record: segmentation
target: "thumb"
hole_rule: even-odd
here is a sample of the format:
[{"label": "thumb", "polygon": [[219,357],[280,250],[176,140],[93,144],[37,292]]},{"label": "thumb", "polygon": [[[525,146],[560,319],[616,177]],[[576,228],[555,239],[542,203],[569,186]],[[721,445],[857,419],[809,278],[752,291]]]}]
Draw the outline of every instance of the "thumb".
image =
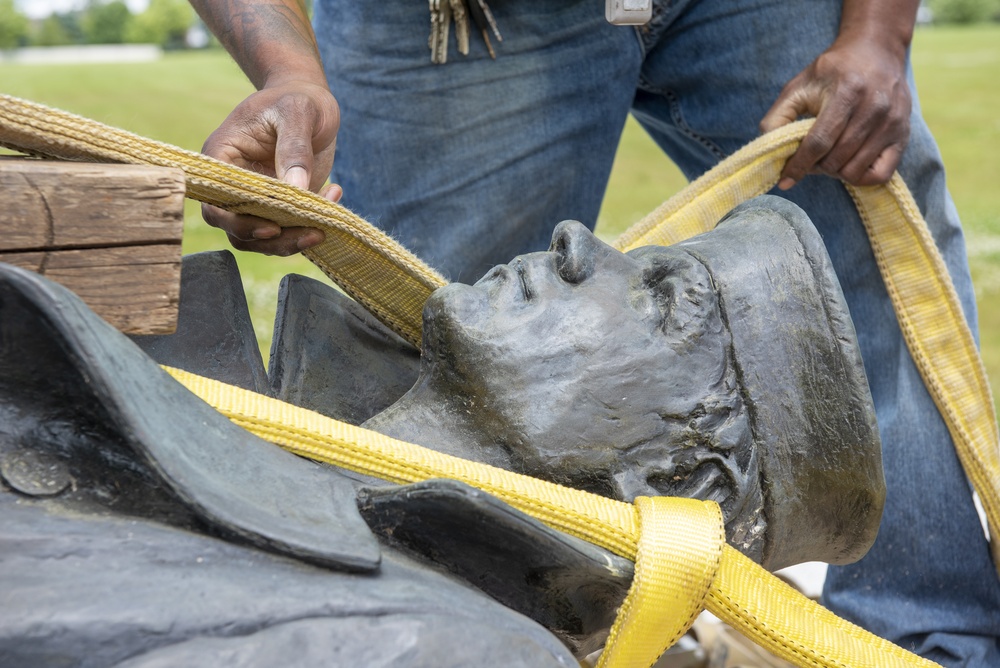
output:
[{"label": "thumb", "polygon": [[796,88],[792,91],[782,91],[778,98],[760,121],[759,127],[762,132],[766,133],[796,121],[801,115],[814,115],[815,111],[806,92],[800,88]]},{"label": "thumb", "polygon": [[303,131],[302,126],[296,126],[291,123],[278,128],[275,149],[275,173],[280,180],[303,189],[309,189],[312,175],[313,160],[311,137]]}]

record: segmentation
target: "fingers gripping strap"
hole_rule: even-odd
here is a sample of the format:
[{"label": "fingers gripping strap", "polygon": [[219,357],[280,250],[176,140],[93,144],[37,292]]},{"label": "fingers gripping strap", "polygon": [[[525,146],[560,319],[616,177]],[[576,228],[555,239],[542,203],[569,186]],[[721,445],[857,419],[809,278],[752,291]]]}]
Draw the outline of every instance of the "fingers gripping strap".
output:
[{"label": "fingers gripping strap", "polygon": [[725,542],[724,523],[717,503],[673,497],[639,497],[634,501],[639,515],[641,534],[638,545],[633,583],[613,625],[597,668],[645,668],[654,664],[662,653],[676,642],[688,630],[704,607],[704,601],[718,570]]},{"label": "fingers gripping strap", "polygon": [[420,346],[423,304],[432,291],[446,282],[439,274],[388,236],[342,206],[312,193],[271,178],[195,153],[128,133],[84,118],[5,95],[0,95],[0,144],[20,150],[60,159],[165,166],[183,169],[186,177],[187,196],[234,212],[269,218],[284,227],[308,226],[324,230],[325,241],[303,253],[346,292],[397,333],[415,345]]},{"label": "fingers gripping strap", "polygon": [[[166,368],[167,372],[236,424],[299,455],[402,484],[432,478],[452,478],[484,490],[552,527],[588,541],[628,559],[636,560],[643,542],[644,559],[673,559],[673,546],[661,547],[661,539],[675,529],[665,526],[676,518],[582,491],[564,487],[475,462],[467,461],[357,427],[250,391],[176,369]],[[707,609],[765,648],[801,666],[839,668],[847,666],[935,666],[833,615],[792,589],[728,545],[723,546],[718,572],[704,601]],[[643,526],[652,521],[655,533],[644,539],[640,534],[640,512]],[[715,569],[711,563],[702,565],[704,578]],[[643,594],[643,611],[653,597]],[[677,553],[690,556],[693,550],[684,548]],[[650,572],[661,573],[661,566],[655,564]],[[664,635],[677,634],[676,627]]]},{"label": "fingers gripping strap", "polygon": [[[1000,570],[1000,441],[992,395],[983,364],[944,262],[906,185],[897,172],[887,186],[863,187],[847,186],[863,222],[905,340],[912,357],[953,438],[959,459],[983,504],[989,525],[994,563]],[[780,128],[749,144],[692,183],[622,235],[614,244],[621,251],[649,244],[671,244],[709,230],[736,204],[769,191],[777,182],[783,163],[794,152],[814,121],[806,120]]]}]

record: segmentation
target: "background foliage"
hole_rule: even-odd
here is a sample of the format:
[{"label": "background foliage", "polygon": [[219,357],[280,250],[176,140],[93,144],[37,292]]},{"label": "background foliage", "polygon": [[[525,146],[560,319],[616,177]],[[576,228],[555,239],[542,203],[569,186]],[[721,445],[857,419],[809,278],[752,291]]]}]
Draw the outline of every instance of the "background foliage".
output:
[{"label": "background foliage", "polygon": [[0,49],[10,49],[16,47],[27,33],[29,22],[27,18],[16,10],[13,0],[0,0]]},{"label": "background foliage", "polygon": [[186,35],[190,29],[198,24],[198,17],[187,0],[150,0],[146,10],[134,15],[123,0],[88,0],[81,9],[54,13],[42,19],[30,21],[15,7],[14,0],[0,0],[0,49],[8,49],[20,46],[59,46],[79,44],[108,44],[137,43],[156,44],[169,49],[187,48]]},{"label": "background foliage", "polygon": [[931,10],[934,22],[946,24],[967,24],[991,20],[1000,20],[1000,0],[928,0],[927,5]]}]

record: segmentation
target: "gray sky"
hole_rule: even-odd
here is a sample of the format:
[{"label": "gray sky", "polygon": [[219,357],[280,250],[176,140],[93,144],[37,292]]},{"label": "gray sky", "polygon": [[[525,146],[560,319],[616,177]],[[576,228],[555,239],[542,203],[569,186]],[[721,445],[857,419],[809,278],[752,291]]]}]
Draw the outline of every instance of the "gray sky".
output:
[{"label": "gray sky", "polygon": [[[15,0],[16,7],[30,18],[39,18],[47,16],[54,12],[63,12],[81,8],[86,5],[86,0]],[[125,0],[130,9],[134,12],[144,11],[148,4],[148,0]]]}]

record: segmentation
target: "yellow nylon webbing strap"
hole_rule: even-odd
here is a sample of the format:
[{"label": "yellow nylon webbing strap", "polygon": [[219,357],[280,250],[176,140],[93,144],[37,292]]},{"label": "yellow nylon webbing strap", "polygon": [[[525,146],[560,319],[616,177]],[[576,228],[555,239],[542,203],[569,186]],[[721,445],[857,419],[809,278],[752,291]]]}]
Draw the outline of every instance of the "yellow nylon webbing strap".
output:
[{"label": "yellow nylon webbing strap", "polygon": [[630,228],[612,243],[614,247],[623,251],[647,245],[669,245],[709,230],[737,205],[770,190],[777,182],[785,162],[796,150],[812,121],[801,121],[778,129],[747,145],[692,182]]},{"label": "yellow nylon webbing strap", "polygon": [[[867,231],[873,251],[909,350],[932,397],[947,424],[963,467],[983,503],[992,538],[991,547],[995,564],[1000,570],[1000,439],[990,386],[979,354],[944,262],[908,189],[897,172],[887,186],[861,187],[847,186]],[[782,168],[814,121],[808,120],[783,127],[751,143],[695,181],[613,242],[620,251],[651,244],[668,245],[709,230],[737,204],[768,191],[777,183]]]},{"label": "yellow nylon webbing strap", "polygon": [[1000,441],[992,395],[985,369],[944,262],[909,190],[899,175],[895,174],[885,189],[848,187],[868,232],[874,254],[912,357],[954,440],[958,456],[984,507],[991,535],[990,545],[995,566],[1000,569]]},{"label": "yellow nylon webbing strap", "polygon": [[189,197],[239,213],[266,217],[283,226],[308,226],[324,230],[325,241],[303,253],[344,290],[393,330],[415,345],[420,346],[423,304],[433,290],[445,284],[444,278],[388,236],[342,206],[317,195],[266,176],[238,168],[200,154],[155,141],[84,118],[7,95],[0,95],[0,144],[23,151],[60,159],[165,166],[183,169]]},{"label": "yellow nylon webbing strap", "polygon": [[704,607],[704,602],[720,564],[725,543],[724,524],[719,504],[692,499],[669,497],[640,497],[635,500],[641,530],[632,585],[619,611],[597,668],[649,667],[689,629]]},{"label": "yellow nylon webbing strap", "polygon": [[914,668],[939,665],[904,650],[890,642],[847,622],[768,572],[727,544],[716,580],[708,594],[706,609],[756,643],[781,658],[798,666],[809,667],[855,667],[884,668],[909,666]]},{"label": "yellow nylon webbing strap", "polygon": [[[626,558],[636,560],[641,541],[639,516],[635,506],[441,453],[367,430],[252,392],[180,370],[167,368],[168,372],[198,396],[241,427],[296,454],[397,483],[416,482],[432,478],[452,478],[484,490],[554,528],[583,539]],[[839,668],[854,666],[936,666],[834,615],[791,588],[730,546],[724,545],[717,575],[712,581],[705,599],[706,608],[769,651],[800,666]],[[692,601],[678,603],[682,606],[696,605],[703,592],[691,591]],[[673,526],[667,531],[681,531],[685,528]],[[656,538],[649,542],[656,554]],[[618,632],[631,638],[631,630]],[[669,553],[656,556],[669,559]]]}]

